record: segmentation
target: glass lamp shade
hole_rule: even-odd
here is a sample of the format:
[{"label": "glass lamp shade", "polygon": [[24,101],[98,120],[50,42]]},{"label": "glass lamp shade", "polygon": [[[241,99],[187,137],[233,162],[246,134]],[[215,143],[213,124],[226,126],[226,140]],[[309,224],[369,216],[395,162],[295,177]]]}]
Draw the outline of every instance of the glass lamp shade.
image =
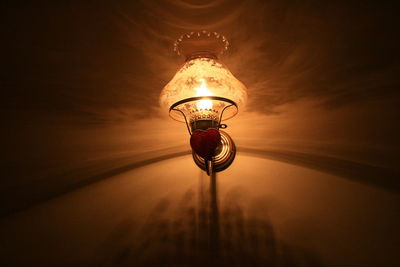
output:
[{"label": "glass lamp shade", "polygon": [[238,108],[244,106],[247,99],[246,87],[237,79],[232,74],[223,64],[214,57],[201,56],[188,59],[167,85],[163,89],[160,96],[160,102],[161,106],[170,111],[170,115],[174,120],[185,122],[190,125],[198,121],[212,121],[208,127],[217,127],[220,121],[228,119],[236,115]]}]

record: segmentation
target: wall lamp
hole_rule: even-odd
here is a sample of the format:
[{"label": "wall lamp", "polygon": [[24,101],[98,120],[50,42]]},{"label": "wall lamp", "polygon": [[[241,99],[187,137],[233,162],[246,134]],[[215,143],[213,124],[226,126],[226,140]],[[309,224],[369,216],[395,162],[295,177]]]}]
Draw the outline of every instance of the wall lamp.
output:
[{"label": "wall lamp", "polygon": [[220,122],[231,118],[237,114],[239,107],[243,107],[247,99],[246,87],[218,60],[218,56],[228,49],[229,43],[224,36],[215,32],[199,31],[182,35],[174,44],[174,49],[178,54],[185,57],[185,62],[172,79],[163,89],[160,96],[160,103],[162,107],[169,110],[170,117],[178,121],[185,122],[188,130],[195,163],[209,174],[227,169],[234,160],[236,153],[235,145],[231,137],[226,132],[219,129],[224,129],[228,126]]}]

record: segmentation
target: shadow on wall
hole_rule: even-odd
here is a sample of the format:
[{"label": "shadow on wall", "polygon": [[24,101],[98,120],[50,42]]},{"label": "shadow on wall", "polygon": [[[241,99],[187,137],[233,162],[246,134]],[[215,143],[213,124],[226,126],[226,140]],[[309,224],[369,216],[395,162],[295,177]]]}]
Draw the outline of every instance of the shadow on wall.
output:
[{"label": "shadow on wall", "polygon": [[[99,255],[109,255],[102,259],[102,264],[110,265],[145,266],[322,266],[320,259],[312,253],[284,244],[277,239],[271,222],[267,219],[268,215],[266,210],[265,219],[247,218],[238,200],[238,194],[228,194],[221,204],[223,208],[219,210],[216,178],[214,174],[210,179],[209,190],[203,177],[197,193],[192,189],[188,190],[181,199],[178,205],[175,209],[168,199],[162,199],[154,208],[143,227],[137,229],[137,234],[132,234],[135,230],[136,225],[134,221],[123,221],[108,238],[99,249]],[[259,208],[265,210],[265,206]]]}]

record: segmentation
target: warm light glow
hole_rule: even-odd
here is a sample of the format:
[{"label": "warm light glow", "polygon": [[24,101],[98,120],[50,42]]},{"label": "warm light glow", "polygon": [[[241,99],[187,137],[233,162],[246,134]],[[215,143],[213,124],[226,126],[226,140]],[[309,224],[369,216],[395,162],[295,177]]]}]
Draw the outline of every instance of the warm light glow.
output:
[{"label": "warm light glow", "polygon": [[[215,59],[207,58],[198,58],[187,61],[175,75],[171,81],[165,86],[160,95],[160,104],[166,111],[175,103],[181,100],[197,96],[214,96],[227,98],[234,101],[239,107],[243,107],[247,99],[246,87],[238,80],[231,73],[222,63]],[[201,106],[205,108],[210,108],[209,100],[204,100],[205,102],[199,101]],[[216,105],[212,103],[211,107],[216,109]]]},{"label": "warm light glow", "polygon": [[[197,91],[196,96],[212,96],[212,92],[207,88],[206,82],[204,78],[200,78],[199,80],[201,83],[202,84],[198,87],[194,89]],[[212,109],[213,105],[211,100],[200,100],[196,105],[198,109]]]}]

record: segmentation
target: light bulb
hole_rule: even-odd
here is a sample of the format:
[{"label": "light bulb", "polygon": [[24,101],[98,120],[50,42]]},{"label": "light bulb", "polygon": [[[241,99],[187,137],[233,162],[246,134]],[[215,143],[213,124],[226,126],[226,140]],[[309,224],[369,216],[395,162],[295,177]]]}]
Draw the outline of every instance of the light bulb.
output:
[{"label": "light bulb", "polygon": [[[204,78],[200,78],[199,80],[201,83],[202,84],[198,87],[194,89],[197,91],[196,96],[212,96],[212,92],[207,88],[206,82]],[[212,101],[213,100],[201,100],[197,102],[196,105],[199,110],[212,109],[213,106]]]}]

